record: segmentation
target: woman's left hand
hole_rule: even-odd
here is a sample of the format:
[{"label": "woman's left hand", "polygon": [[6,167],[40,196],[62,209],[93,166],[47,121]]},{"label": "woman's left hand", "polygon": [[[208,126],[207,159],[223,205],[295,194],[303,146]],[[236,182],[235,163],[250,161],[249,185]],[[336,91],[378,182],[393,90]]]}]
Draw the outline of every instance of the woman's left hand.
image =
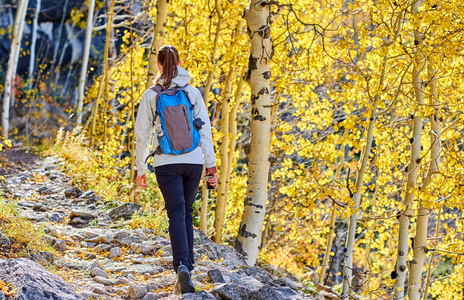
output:
[{"label": "woman's left hand", "polygon": [[137,176],[137,182],[140,187],[145,188],[147,187],[146,180],[146,173],[140,176]]},{"label": "woman's left hand", "polygon": [[218,179],[218,175],[216,167],[211,167],[213,168],[207,168],[205,171],[206,175],[209,176],[213,176],[207,180],[208,184],[214,187],[214,191],[215,190],[217,189]]}]

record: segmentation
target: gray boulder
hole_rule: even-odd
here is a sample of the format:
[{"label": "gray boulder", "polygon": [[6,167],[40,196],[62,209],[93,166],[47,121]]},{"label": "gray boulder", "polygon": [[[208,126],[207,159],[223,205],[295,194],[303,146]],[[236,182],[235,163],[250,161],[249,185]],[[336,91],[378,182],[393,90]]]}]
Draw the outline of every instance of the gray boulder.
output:
[{"label": "gray boulder", "polygon": [[33,300],[48,300],[52,299],[69,300],[84,300],[85,298],[74,291],[69,284],[40,265],[30,260],[22,258],[5,260],[0,259],[0,279],[4,281],[5,283],[14,285],[17,288],[16,299]]},{"label": "gray boulder", "polygon": [[127,202],[113,209],[108,213],[111,218],[111,219],[116,220],[121,218],[126,219],[130,219],[134,213],[138,212],[142,209],[142,205],[137,204],[132,202]]},{"label": "gray boulder", "polygon": [[182,299],[185,300],[215,300],[217,299],[214,295],[209,292],[205,291],[198,291],[200,292],[193,293],[189,293],[182,295]]},{"label": "gray boulder", "polygon": [[82,195],[82,191],[76,186],[65,190],[64,193],[67,198],[77,198],[81,196]]}]

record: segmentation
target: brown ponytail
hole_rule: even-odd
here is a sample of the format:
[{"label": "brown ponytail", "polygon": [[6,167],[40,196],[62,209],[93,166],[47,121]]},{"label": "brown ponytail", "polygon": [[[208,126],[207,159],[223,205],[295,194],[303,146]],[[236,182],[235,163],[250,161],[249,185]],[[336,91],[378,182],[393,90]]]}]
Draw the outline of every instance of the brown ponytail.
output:
[{"label": "brown ponytail", "polygon": [[177,50],[174,46],[168,45],[164,45],[159,49],[158,54],[158,61],[162,67],[162,73],[157,80],[157,82],[162,78],[164,82],[163,84],[164,88],[169,88],[171,84],[173,79],[178,75],[177,66],[179,63],[179,55]]}]

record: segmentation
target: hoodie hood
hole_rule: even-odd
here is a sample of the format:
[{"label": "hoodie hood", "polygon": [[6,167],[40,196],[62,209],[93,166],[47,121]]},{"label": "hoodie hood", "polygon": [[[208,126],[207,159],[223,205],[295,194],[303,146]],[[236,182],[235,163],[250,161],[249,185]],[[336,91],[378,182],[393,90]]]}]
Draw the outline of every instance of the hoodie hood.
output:
[{"label": "hoodie hood", "polygon": [[[170,87],[181,86],[183,86],[189,83],[191,79],[191,77],[187,71],[188,70],[186,70],[180,66],[177,66],[178,75],[174,78],[173,79]],[[162,85],[164,83],[164,79],[160,79],[158,83]]]}]

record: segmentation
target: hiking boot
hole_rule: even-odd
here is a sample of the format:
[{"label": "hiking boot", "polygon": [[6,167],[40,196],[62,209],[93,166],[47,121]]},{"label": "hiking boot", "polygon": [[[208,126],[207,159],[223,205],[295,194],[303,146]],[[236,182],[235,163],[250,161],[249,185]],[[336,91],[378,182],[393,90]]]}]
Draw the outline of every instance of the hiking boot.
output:
[{"label": "hiking boot", "polygon": [[186,266],[181,264],[178,268],[177,271],[177,275],[178,279],[175,287],[177,292],[180,292],[180,294],[193,293],[195,293],[195,287],[192,281],[191,280],[190,273],[187,267]]}]

